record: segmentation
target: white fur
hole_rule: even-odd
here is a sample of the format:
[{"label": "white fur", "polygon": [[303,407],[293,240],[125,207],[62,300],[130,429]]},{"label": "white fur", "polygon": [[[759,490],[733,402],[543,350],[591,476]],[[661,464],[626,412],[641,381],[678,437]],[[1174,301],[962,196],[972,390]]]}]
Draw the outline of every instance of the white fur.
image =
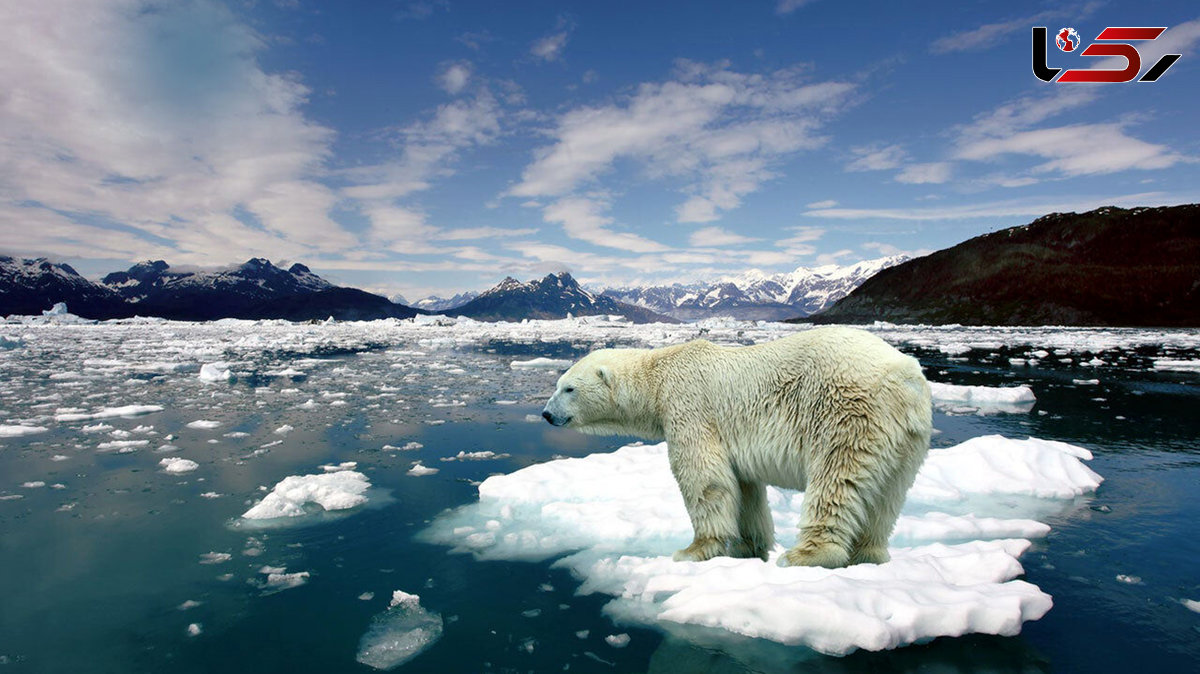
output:
[{"label": "white fur", "polygon": [[789,565],[838,567],[856,563],[888,561],[886,544],[908,490],[928,450],[931,427],[930,390],[917,362],[866,331],[844,328],[820,328],[754,347],[721,347],[703,340],[657,349],[605,349],[588,354],[562,376],[544,411],[548,421],[590,433],[634,435],[668,442],[669,459],[694,528],[694,542],[674,555],[677,560],[703,561],[719,555],[766,558],[774,533],[765,497],[765,484],[806,491],[798,541],[779,562]]}]

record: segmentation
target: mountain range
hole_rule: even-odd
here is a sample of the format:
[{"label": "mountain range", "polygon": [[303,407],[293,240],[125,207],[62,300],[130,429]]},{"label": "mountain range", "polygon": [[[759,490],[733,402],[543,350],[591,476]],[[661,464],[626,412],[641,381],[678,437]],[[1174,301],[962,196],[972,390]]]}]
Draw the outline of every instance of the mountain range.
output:
[{"label": "mountain range", "polygon": [[899,323],[1022,325],[1171,326],[1200,326],[1200,204],[1166,207],[1124,209],[1109,206],[1084,213],[1053,213],[1024,225],[996,231],[879,272],[832,307],[809,320],[826,323],[857,323],[881,320]]},{"label": "mountain range", "polygon": [[620,315],[635,323],[660,322],[680,322],[673,318],[658,314],[646,308],[620,302],[610,297],[584,290],[570,274],[562,272],[524,283],[510,277],[462,305],[442,312],[452,316],[464,316],[483,321],[510,320],[516,316],[532,319],[546,319],[563,318],[567,316]]},{"label": "mountain range", "polygon": [[862,261],[851,265],[825,265],[811,268],[800,267],[790,272],[769,274],[754,269],[737,276],[725,277],[717,281],[686,284],[609,287],[602,290],[602,295],[682,320],[694,320],[716,316],[729,316],[745,320],[780,320],[813,314],[830,306],[881,270],[906,261],[906,256],[899,255]]}]

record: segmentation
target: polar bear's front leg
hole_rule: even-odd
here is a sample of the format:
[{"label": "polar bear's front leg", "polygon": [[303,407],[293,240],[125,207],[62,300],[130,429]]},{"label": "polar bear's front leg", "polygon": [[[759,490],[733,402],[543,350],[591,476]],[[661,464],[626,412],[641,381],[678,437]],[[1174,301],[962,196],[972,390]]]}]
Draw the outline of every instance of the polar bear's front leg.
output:
[{"label": "polar bear's front leg", "polygon": [[734,546],[740,547],[738,520],[738,484],[723,447],[711,437],[672,438],[668,443],[668,454],[672,471],[677,481],[694,530],[694,540],[688,547],[676,552],[672,558],[676,561],[705,561],[714,557],[728,554]]}]

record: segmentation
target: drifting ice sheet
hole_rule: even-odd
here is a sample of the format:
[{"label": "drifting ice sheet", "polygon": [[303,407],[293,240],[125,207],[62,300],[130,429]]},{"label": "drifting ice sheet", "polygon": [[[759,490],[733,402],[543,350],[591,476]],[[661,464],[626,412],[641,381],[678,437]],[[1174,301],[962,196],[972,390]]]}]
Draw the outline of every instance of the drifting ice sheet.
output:
[{"label": "drifting ice sheet", "polygon": [[[1006,519],[931,511],[929,504],[954,507],[969,495],[1009,517],[1024,507],[1043,513],[1048,505],[1030,506],[1023,498],[1068,498],[1094,490],[1102,479],[1081,464],[1091,453],[1065,443],[987,436],[929,454],[892,540],[891,561],[882,565],[860,565],[844,569],[778,568],[774,562],[784,548],[778,544],[769,561],[719,558],[703,563],[673,563],[669,555],[690,542],[692,530],[662,445],[630,445],[612,453],[553,461],[485,480],[479,487],[481,501],[439,517],[421,536],[484,559],[538,560],[572,553],[556,562],[582,580],[581,594],[600,592],[617,597],[604,609],[621,622],[692,625],[790,644],[802,644],[829,655],[892,648],[937,637],[975,633],[1014,635],[1025,621],[1041,618],[1052,606],[1051,598],[1030,583],[1013,579],[1024,572],[1018,560],[1030,542],[1013,537],[1044,537],[1050,527],[1031,519]],[[768,498],[780,543],[794,543],[803,494],[768,487]]]},{"label": "drifting ice sheet", "polygon": [[366,475],[355,471],[345,470],[312,475],[290,476],[279,482],[265,498],[242,515],[244,519],[253,520],[298,517],[309,513],[304,506],[309,503],[317,504],[326,511],[343,510],[359,506],[367,502],[366,491],[371,487]]},{"label": "drifting ice sheet", "polygon": [[529,360],[521,361],[511,361],[510,368],[514,370],[540,369],[553,370],[564,370],[571,366],[572,361],[560,359],[555,359],[543,357],[540,357]]}]

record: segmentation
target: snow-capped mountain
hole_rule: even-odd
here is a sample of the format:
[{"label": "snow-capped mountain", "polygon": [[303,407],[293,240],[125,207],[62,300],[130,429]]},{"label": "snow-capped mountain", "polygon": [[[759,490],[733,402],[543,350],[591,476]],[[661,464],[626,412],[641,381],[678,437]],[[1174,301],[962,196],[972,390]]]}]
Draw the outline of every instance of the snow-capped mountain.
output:
[{"label": "snow-capped mountain", "polygon": [[625,304],[606,296],[593,293],[582,288],[569,274],[562,272],[524,283],[510,277],[462,306],[443,312],[452,316],[463,316],[486,321],[519,321],[523,319],[556,319],[568,316],[621,315],[637,323],[669,321],[673,320],[645,308]]},{"label": "snow-capped mountain", "polygon": [[54,263],[44,258],[28,259],[0,256],[0,316],[16,314],[38,315],[58,302],[65,302],[72,313],[89,318],[107,318],[130,315],[130,311],[120,296],[110,289],[90,281],[77,273],[71,266],[63,263]]},{"label": "snow-capped mountain", "polygon": [[114,272],[104,277],[101,282],[133,304],[137,313],[189,320],[205,320],[226,317],[261,317],[261,306],[272,300],[295,295],[307,295],[330,290],[336,287],[298,262],[285,270],[262,258],[253,258],[242,264],[214,270],[188,268],[176,270],[163,260],[142,262],[123,272]]},{"label": "snow-capped mountain", "polygon": [[713,282],[652,286],[610,287],[603,290],[602,295],[684,320],[690,320],[714,316],[730,316],[741,319],[776,320],[809,315],[830,306],[881,270],[906,261],[906,256],[898,255],[863,261],[850,265],[825,265],[811,268],[801,267],[786,273],[768,274],[754,269],[740,275],[724,277]]},{"label": "snow-capped mountain", "polygon": [[456,294],[449,298],[443,298],[439,296],[432,296],[419,300],[411,305],[413,307],[433,312],[439,312],[446,311],[457,308],[469,302],[479,296],[479,293],[472,291],[467,291]]}]

